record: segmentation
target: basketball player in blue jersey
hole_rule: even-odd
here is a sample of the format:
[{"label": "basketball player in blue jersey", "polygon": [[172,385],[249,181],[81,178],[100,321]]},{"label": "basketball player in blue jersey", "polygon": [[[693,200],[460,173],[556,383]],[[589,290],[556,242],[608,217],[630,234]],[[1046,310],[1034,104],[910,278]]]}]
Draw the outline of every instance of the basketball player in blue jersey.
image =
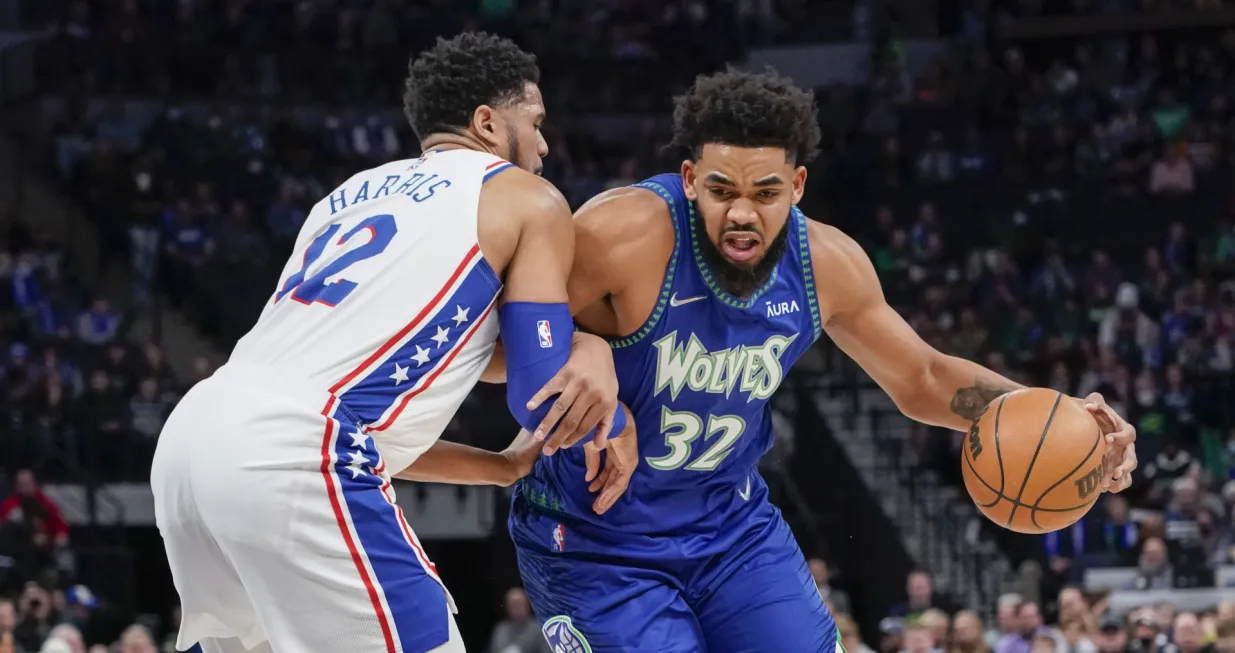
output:
[{"label": "basketball player in blue jersey", "polygon": [[[769,497],[756,463],[773,443],[769,402],[789,367],[824,334],[860,364],[912,419],[964,431],[989,401],[1019,385],[971,362],[945,355],[929,347],[885,301],[871,262],[854,240],[829,225],[808,220],[797,207],[820,136],[813,97],[777,75],[729,71],[701,78],[675,103],[674,142],[687,155],[679,174],[665,174],[596,197],[576,213],[576,255],[567,290],[577,326],[610,339],[619,382],[619,398],[634,413],[641,461],[624,496],[603,515],[596,514],[583,469],[591,455],[576,447],[541,457],[517,486],[509,522],[525,587],[551,646],[561,653],[831,653],[840,646],[831,620],[793,535]],[[1105,490],[1127,488],[1135,461],[1133,429],[1093,394],[1085,400],[1107,431],[1112,452]]]}]

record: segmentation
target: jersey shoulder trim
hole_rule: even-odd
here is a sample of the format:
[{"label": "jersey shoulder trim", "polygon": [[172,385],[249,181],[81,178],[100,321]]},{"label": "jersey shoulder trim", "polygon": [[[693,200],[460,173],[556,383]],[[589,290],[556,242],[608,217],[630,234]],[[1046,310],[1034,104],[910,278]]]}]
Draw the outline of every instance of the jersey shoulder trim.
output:
[{"label": "jersey shoulder trim", "polygon": [[514,164],[504,160],[498,160],[488,165],[485,169],[484,175],[482,179],[482,184],[498,174],[511,168],[514,167]]},{"label": "jersey shoulder trim", "polygon": [[798,207],[794,206],[791,210],[791,219],[795,224],[798,241],[797,252],[801,263],[803,274],[803,282],[806,293],[807,302],[811,317],[815,341],[822,335],[822,325],[820,308],[817,296],[816,284],[809,244],[808,219]]},{"label": "jersey shoulder trim", "polygon": [[662,317],[668,304],[678,264],[681,240],[680,226],[683,222],[678,203],[669,189],[657,181],[649,180],[634,185],[633,187],[649,190],[661,197],[668,207],[674,234],[674,242],[671,256],[666,268],[660,293],[655,306],[650,316],[636,332],[623,338],[607,338],[611,348],[618,349],[633,346],[652,333]]}]

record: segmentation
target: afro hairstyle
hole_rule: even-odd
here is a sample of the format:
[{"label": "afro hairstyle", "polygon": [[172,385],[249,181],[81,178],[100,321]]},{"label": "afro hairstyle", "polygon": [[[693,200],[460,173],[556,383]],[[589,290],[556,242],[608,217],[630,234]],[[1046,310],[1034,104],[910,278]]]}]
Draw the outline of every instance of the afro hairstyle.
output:
[{"label": "afro hairstyle", "polygon": [[821,135],[814,95],[794,85],[792,81],[770,70],[758,73],[730,69],[725,71],[697,77],[690,89],[676,98],[673,116],[673,140],[668,147],[697,159],[706,144],[724,144],[740,147],[776,147],[784,149],[788,158],[795,164],[806,164],[818,154]]},{"label": "afro hairstyle", "polygon": [[411,60],[404,95],[404,112],[418,139],[423,140],[430,134],[463,131],[471,121],[476,108],[482,105],[498,107],[524,98],[526,83],[538,84],[540,75],[535,56],[524,51],[508,39],[481,32],[464,32],[450,39],[439,38],[434,46]]}]

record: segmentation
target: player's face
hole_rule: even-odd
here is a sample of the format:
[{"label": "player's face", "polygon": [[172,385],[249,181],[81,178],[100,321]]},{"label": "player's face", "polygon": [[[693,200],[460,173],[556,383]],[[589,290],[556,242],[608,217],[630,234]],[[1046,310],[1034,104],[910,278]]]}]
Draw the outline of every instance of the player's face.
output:
[{"label": "player's face", "polygon": [[695,224],[705,259],[725,289],[738,296],[748,296],[768,279],[784,251],[788,234],[785,228],[791,208],[801,199],[806,177],[806,167],[796,166],[786,157],[785,149],[772,147],[748,148],[709,143],[703,149],[697,161],[683,161],[682,172],[686,196],[695,202],[702,219]]},{"label": "player's face", "polygon": [[518,166],[539,175],[543,169],[542,159],[548,154],[548,146],[540,130],[546,116],[546,112],[540,90],[535,84],[528,83],[522,100],[503,108],[498,112],[501,116],[500,127],[504,134],[499,134],[499,142],[503,142],[506,151],[502,157]]}]

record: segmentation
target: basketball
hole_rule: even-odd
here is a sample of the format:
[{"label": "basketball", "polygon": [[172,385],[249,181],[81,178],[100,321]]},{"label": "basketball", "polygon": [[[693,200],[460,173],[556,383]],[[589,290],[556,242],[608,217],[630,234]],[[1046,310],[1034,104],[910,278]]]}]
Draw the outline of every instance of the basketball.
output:
[{"label": "basketball", "polygon": [[1021,533],[1040,534],[1068,527],[1083,517],[1100,496],[1104,473],[1103,464],[1106,442],[1098,422],[1080,401],[1049,389],[1030,388],[1015,391],[1000,397],[987,406],[971,426],[962,445],[962,470],[965,486],[971,498],[984,515],[1002,527]]}]

